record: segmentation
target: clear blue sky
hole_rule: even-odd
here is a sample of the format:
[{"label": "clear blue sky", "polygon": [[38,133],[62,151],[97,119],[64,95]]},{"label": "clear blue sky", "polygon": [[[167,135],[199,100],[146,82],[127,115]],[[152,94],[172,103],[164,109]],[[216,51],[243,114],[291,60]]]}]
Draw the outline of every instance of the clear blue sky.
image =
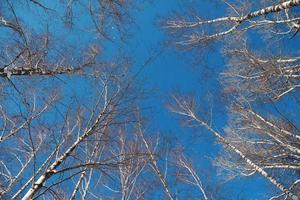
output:
[{"label": "clear blue sky", "polygon": [[[156,58],[154,62],[145,69],[142,74],[146,89],[154,88],[156,92],[153,98],[147,101],[146,105],[151,107],[150,120],[148,129],[170,137],[177,137],[178,141],[184,146],[188,155],[192,157],[196,166],[199,170],[200,176],[205,186],[209,189],[218,187],[218,198],[222,197],[225,199],[265,199],[274,193],[273,186],[263,178],[258,175],[251,177],[238,178],[224,183],[221,177],[217,175],[217,169],[211,165],[211,160],[223,151],[215,142],[205,130],[201,129],[180,128],[180,123],[175,115],[171,114],[166,108],[165,104],[170,95],[175,91],[185,94],[191,94],[195,95],[200,99],[210,97],[213,101],[214,113],[213,117],[215,125],[220,131],[226,122],[226,116],[224,110],[224,105],[219,100],[220,87],[218,83],[219,72],[222,71],[224,64],[221,57],[220,52],[210,52],[207,58],[203,63],[197,64],[194,63],[197,56],[195,52],[178,51],[171,47],[165,46],[166,36],[164,32],[159,26],[159,22],[174,11],[179,12],[183,12],[184,4],[194,2],[192,1],[171,0],[173,1],[157,1],[152,4],[145,4],[142,11],[136,14],[137,29],[134,29],[133,37],[126,45],[128,49],[129,55],[133,55],[136,63],[143,63],[148,56],[156,50],[163,48],[163,52]],[[196,4],[206,17],[221,16],[225,9],[208,3],[209,1],[204,0]],[[202,9],[207,5],[209,9]]]},{"label": "clear blue sky", "polygon": [[[205,130],[199,129],[182,128],[177,117],[168,111],[166,107],[166,103],[172,92],[176,91],[186,94],[192,94],[196,96],[200,99],[205,99],[210,98],[213,104],[213,123],[218,130],[222,130],[227,119],[225,112],[225,108],[219,97],[221,88],[218,82],[219,72],[222,71],[224,64],[219,51],[210,52],[205,61],[199,64],[195,64],[197,52],[178,51],[172,47],[165,44],[167,38],[164,32],[159,25],[161,21],[173,11],[182,12],[184,3],[191,3],[194,1],[186,0],[163,0],[150,3],[141,3],[139,12],[135,11],[131,14],[136,23],[129,29],[131,35],[125,43],[117,43],[105,42],[102,50],[105,57],[109,58],[118,51],[128,55],[132,59],[134,64],[133,73],[139,71],[144,62],[151,56],[155,55],[153,61],[143,69],[138,79],[145,91],[152,91],[148,98],[142,103],[142,107],[146,108],[144,113],[149,120],[145,129],[150,132],[157,133],[166,137],[172,138],[185,147],[185,152],[192,158],[195,165],[199,172],[203,184],[207,190],[218,191],[218,197],[222,197],[225,199],[241,199],[254,200],[267,199],[275,191],[272,185],[263,178],[258,175],[247,177],[239,178],[224,182],[221,176],[217,176],[217,169],[211,165],[211,160],[223,151],[221,147],[215,144],[215,140]],[[200,0],[195,8],[206,12],[206,17],[210,17],[221,16],[224,11],[222,6],[218,7],[208,4],[209,0]],[[73,32],[69,35],[60,26],[56,26],[49,27],[57,31],[57,34],[68,35],[65,39],[71,41],[78,40],[78,46],[84,46],[86,42],[94,40],[92,35],[84,38],[77,32]],[[75,92],[81,93],[85,93],[85,84],[78,80],[76,87]],[[40,24],[35,24],[35,20],[27,13],[23,12],[32,26],[38,28]],[[80,23],[83,27],[87,20],[82,18]],[[207,101],[200,102],[206,108]],[[114,34],[115,27],[113,25],[111,34]],[[157,51],[162,52],[157,55]],[[207,9],[202,9],[207,6]]]}]

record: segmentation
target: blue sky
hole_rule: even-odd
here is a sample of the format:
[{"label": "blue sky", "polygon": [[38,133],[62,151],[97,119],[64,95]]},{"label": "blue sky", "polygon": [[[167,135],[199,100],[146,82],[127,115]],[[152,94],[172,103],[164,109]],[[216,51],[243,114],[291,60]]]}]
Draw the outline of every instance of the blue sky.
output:
[{"label": "blue sky", "polygon": [[[147,98],[141,102],[142,111],[147,120],[145,129],[150,134],[159,134],[174,141],[184,147],[184,151],[192,160],[198,170],[204,186],[208,192],[213,191],[218,193],[215,197],[227,199],[241,199],[254,200],[265,199],[275,192],[272,185],[259,175],[248,177],[237,178],[225,182],[221,176],[217,174],[218,170],[212,165],[211,161],[224,151],[220,145],[216,145],[214,138],[206,131],[200,128],[188,128],[182,127],[177,116],[169,112],[166,105],[173,92],[195,95],[200,106],[206,108],[210,107],[209,101],[213,107],[213,125],[220,131],[224,128],[227,119],[225,107],[220,97],[221,87],[219,83],[219,74],[224,68],[224,62],[220,52],[220,48],[209,52],[204,61],[196,63],[198,51],[181,51],[166,43],[169,39],[160,23],[174,11],[185,14],[184,5],[196,2],[191,0],[160,0],[162,1],[144,2],[140,3],[139,11],[132,11],[131,15],[135,22],[129,29],[130,35],[125,42],[115,41],[117,42],[103,41],[101,49],[104,59],[109,59],[117,54],[126,55],[131,58],[133,65],[132,74],[139,72],[137,83],[142,90],[147,91]],[[78,31],[67,32],[59,25],[50,24],[49,28],[58,35],[62,35],[65,41],[72,43],[77,42],[72,52],[88,43],[96,40],[92,33],[84,37],[80,34],[80,30],[84,28],[86,23],[91,23],[83,15],[78,26]],[[75,76],[73,85],[62,86],[66,95],[73,92],[82,96],[82,101],[87,101],[92,94],[89,87],[91,83],[87,83],[85,79],[79,79]],[[224,7],[214,4],[207,0],[202,0],[193,6],[195,10],[206,8],[204,15],[209,18],[220,16],[224,13]],[[38,30],[39,24],[27,11],[23,11],[21,7],[19,13],[23,14],[32,27]],[[117,38],[116,27],[112,24],[110,33],[113,38]],[[150,63],[143,67],[144,62],[152,56]],[[57,85],[65,85],[59,80],[54,80]],[[153,199],[161,199],[160,195]]]},{"label": "blue sky", "polygon": [[[165,105],[167,100],[173,92],[179,92],[185,94],[191,94],[196,96],[200,99],[207,99],[207,95],[212,99],[214,108],[213,123],[221,131],[227,119],[225,113],[224,106],[219,100],[220,85],[218,83],[219,74],[225,65],[219,51],[211,51],[204,62],[199,64],[195,64],[195,57],[197,57],[197,52],[183,51],[178,51],[172,46],[165,45],[167,37],[163,29],[158,26],[161,21],[175,11],[181,13],[184,9],[183,5],[187,2],[194,2],[192,1],[177,1],[161,1],[150,4],[145,4],[142,11],[136,14],[137,29],[134,29],[134,33],[127,46],[129,54],[134,55],[135,63],[142,63],[155,50],[163,48],[163,52],[148,66],[143,70],[142,79],[145,83],[144,87],[148,88],[155,89],[154,97],[147,100],[145,104],[151,107],[151,112],[148,113],[150,120],[148,127],[149,131],[159,132],[163,135],[177,137],[178,140],[185,148],[186,153],[190,156],[201,173],[201,178],[204,184],[207,188],[220,187],[218,198],[222,197],[226,199],[265,199],[271,195],[274,191],[272,186],[263,178],[258,175],[251,177],[238,178],[224,183],[221,176],[217,176],[217,169],[211,165],[211,161],[216,156],[223,151],[204,129],[192,129],[180,127],[180,123],[177,117],[168,111]],[[204,14],[206,17],[219,16],[225,11],[222,8],[208,3],[210,1],[199,1],[198,4],[200,9],[208,5],[211,10]],[[135,65],[138,69],[139,64]]]},{"label": "blue sky", "polygon": [[[225,108],[219,97],[221,88],[218,82],[219,74],[223,69],[224,63],[219,49],[210,52],[204,62],[195,63],[197,52],[189,51],[179,51],[172,46],[166,44],[167,37],[165,32],[159,25],[164,18],[168,16],[174,11],[179,13],[185,11],[184,8],[185,3],[192,3],[195,1],[191,1],[171,0],[173,1],[158,1],[151,3],[140,3],[141,8],[140,11],[132,13],[135,23],[130,30],[131,35],[125,43],[116,43],[106,42],[103,48],[104,54],[108,57],[119,51],[132,58],[134,64],[133,73],[139,71],[144,62],[151,56],[155,55],[151,63],[144,68],[139,76],[138,81],[145,90],[153,91],[149,97],[142,103],[142,107],[146,108],[144,114],[148,120],[146,127],[147,132],[155,134],[158,133],[164,137],[177,139],[177,142],[184,147],[186,154],[192,158],[194,164],[199,171],[203,183],[207,190],[217,191],[216,198],[233,199],[240,199],[255,200],[266,199],[272,195],[275,191],[272,185],[259,175],[255,175],[250,177],[238,177],[229,181],[225,181],[221,176],[217,174],[217,169],[210,163],[215,157],[223,152],[222,148],[216,144],[214,139],[209,133],[202,129],[193,129],[181,127],[178,117],[167,110],[166,104],[173,92],[179,92],[183,94],[191,94],[196,96],[200,100],[204,99],[203,103],[205,108],[208,98],[213,102],[213,124],[220,132],[226,123],[227,118],[225,112]],[[224,7],[207,3],[210,1],[201,1],[196,4],[201,8],[207,6],[211,9],[206,9],[205,17],[211,17],[221,16],[224,11]],[[163,197],[159,196],[154,199],[159,199]],[[161,52],[157,56],[157,51]]]}]

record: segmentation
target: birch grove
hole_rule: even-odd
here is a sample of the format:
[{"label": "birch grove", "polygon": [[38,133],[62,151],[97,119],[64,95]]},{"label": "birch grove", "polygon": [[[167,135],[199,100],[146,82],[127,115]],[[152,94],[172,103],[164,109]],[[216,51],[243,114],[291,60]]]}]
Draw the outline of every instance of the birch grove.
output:
[{"label": "birch grove", "polygon": [[[91,1],[87,2],[69,1],[53,1],[54,4],[31,0],[19,2],[7,0],[1,3],[0,29],[1,33],[1,93],[0,176],[0,199],[80,199],[103,198],[107,195],[129,199],[135,198],[140,199],[144,191],[137,188],[136,184],[141,182],[138,178],[148,162],[148,156],[142,144],[138,140],[139,136],[135,127],[135,117],[139,96],[133,77],[129,72],[130,65],[125,58],[111,59],[106,59],[101,56],[100,47],[103,40],[125,39],[127,28],[130,23],[128,9],[132,5],[119,1]],[[63,38],[65,33],[71,38],[78,29],[78,17],[88,18],[90,22],[86,30],[81,32],[82,36],[92,33],[92,37],[81,44],[73,39]],[[117,26],[118,31],[112,39],[110,35],[111,25]],[[82,9],[84,13],[79,16],[78,9]],[[36,21],[31,21],[32,16]]]},{"label": "birch grove", "polygon": [[[174,44],[181,49],[195,49],[205,53],[210,48],[217,48],[218,44],[222,46],[221,52],[226,64],[218,79],[222,85],[228,114],[227,126],[223,127],[223,131],[217,131],[213,124],[197,108],[197,103],[191,98],[175,95],[169,108],[173,112],[179,114],[188,125],[192,127],[198,125],[208,130],[224,148],[228,149],[228,153],[222,153],[215,159],[214,163],[224,175],[230,178],[238,176],[251,176],[259,174],[276,187],[279,192],[269,199],[299,199],[299,178],[298,174],[299,166],[299,100],[299,52],[299,48],[289,49],[293,45],[299,44],[299,8],[300,2],[296,0],[289,1],[223,1],[218,3],[228,9],[216,18],[204,18],[205,10],[200,8],[188,15],[176,15],[167,19],[161,27],[166,30]],[[281,104],[292,106],[294,110],[285,112]],[[294,113],[290,115],[286,113]]]},{"label": "birch grove", "polygon": [[[176,199],[168,168],[176,168],[169,159],[168,155],[162,152],[164,143],[157,133],[148,133],[144,126],[144,120],[139,107],[143,94],[143,88],[138,85],[137,75],[131,71],[131,58],[115,52],[108,55],[103,52],[106,48],[105,44],[124,44],[130,34],[129,28],[134,23],[130,13],[140,6],[138,2],[113,0],[103,1],[53,1],[45,2],[33,0],[18,1],[4,0],[0,7],[0,30],[1,40],[0,61],[2,66],[0,70],[1,91],[0,106],[0,199],[109,199],[148,199],[157,194],[172,199]],[[202,188],[199,177],[196,178],[198,187]],[[151,56],[142,67],[151,61]]]},{"label": "birch grove", "polygon": [[[197,133],[190,137],[194,141],[186,141],[185,133],[191,133],[190,129],[180,129],[174,122],[160,121],[170,132],[163,133],[152,120],[163,118],[164,113],[148,112],[147,101],[142,101],[150,96],[150,102],[158,96],[147,84],[146,78],[141,75],[156,57],[161,57],[167,61],[165,52],[169,48],[154,48],[154,52],[140,65],[143,52],[131,52],[135,47],[130,39],[134,37],[139,42],[139,28],[152,27],[137,27],[135,23],[141,23],[137,13],[149,8],[165,12],[164,8],[155,8],[156,2],[127,0],[57,0],[49,1],[29,0],[16,1],[3,0],[0,5],[0,199],[61,199],[111,199],[134,200],[151,199],[202,199],[207,200],[229,198],[235,195],[227,193],[222,184],[237,177],[259,177],[269,185],[273,194],[267,197],[271,200],[300,200],[300,117],[299,91],[300,85],[300,57],[299,52],[300,0],[269,0],[243,1],[235,0],[209,1],[178,1],[181,9],[177,14],[167,13],[160,27],[168,36],[169,43],[188,53],[196,61],[208,59],[217,60],[210,53],[221,55],[224,65],[218,74],[210,74],[215,77],[213,85],[220,93],[212,91],[214,98],[219,100],[227,108],[221,120],[214,122],[214,102],[198,101],[196,96],[182,94],[172,94],[165,107],[170,116],[179,116],[184,126],[191,127]],[[201,146],[197,138],[217,143],[218,152]],[[204,84],[196,88],[195,94],[205,95]],[[193,73],[208,81],[209,75]],[[199,151],[211,151],[209,159]],[[214,3],[211,11],[205,8],[210,3]],[[203,159],[213,161],[206,166]],[[181,12],[186,5],[189,12]],[[161,81],[156,77],[151,77],[156,82]],[[147,50],[147,41],[142,48]],[[203,67],[211,65],[209,60]],[[207,134],[207,138],[198,137]]]}]

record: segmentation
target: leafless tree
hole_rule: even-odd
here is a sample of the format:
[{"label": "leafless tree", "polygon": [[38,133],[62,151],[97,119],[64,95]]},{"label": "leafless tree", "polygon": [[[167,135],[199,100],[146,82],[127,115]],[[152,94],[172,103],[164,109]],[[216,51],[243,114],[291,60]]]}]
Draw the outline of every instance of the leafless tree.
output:
[{"label": "leafless tree", "polygon": [[[128,32],[127,28],[131,21],[128,10],[139,7],[136,2],[118,0],[98,1],[56,1],[52,3],[32,0],[18,2],[6,0],[0,5],[1,39],[0,61],[2,66],[0,70],[1,85],[0,110],[1,121],[0,126],[0,199],[107,199],[144,199],[158,192],[170,199],[175,199],[174,190],[169,183],[171,181],[167,174],[170,163],[162,159],[158,149],[163,145],[160,139],[146,133],[143,127],[138,107],[141,94],[135,82],[137,75],[130,74],[130,60],[119,55],[109,55],[109,60],[103,55],[102,41],[123,42]],[[85,40],[78,43],[78,39]]]},{"label": "leafless tree", "polygon": [[[275,34],[288,34],[295,30],[299,30],[299,23],[298,25],[299,17],[295,13],[291,14],[293,8],[299,6],[300,2],[297,0],[291,0],[287,1],[278,1],[269,6],[264,7],[254,10],[249,6],[247,1],[243,2],[227,1],[222,1],[227,5],[230,10],[230,12],[228,16],[212,19],[204,19],[196,15],[193,20],[184,19],[184,17],[177,19],[171,19],[166,21],[164,28],[168,29],[172,33],[181,31],[180,41],[176,40],[178,45],[202,45],[213,40],[220,40],[225,37],[234,34],[240,34],[253,29],[266,29],[271,32],[274,30],[271,28],[278,28],[281,32],[275,32]],[[251,3],[253,7],[262,6],[260,1],[256,1]],[[191,18],[191,16],[187,16],[186,18]],[[210,26],[208,30],[206,26]],[[266,1],[262,1],[263,4]]]},{"label": "leafless tree", "polygon": [[[260,152],[255,149],[255,151],[250,151],[247,147],[240,145],[248,142],[251,144],[257,142],[257,144],[264,144],[264,141],[257,140],[252,142],[252,140],[247,140],[243,138],[240,143],[236,143],[230,139],[223,136],[223,134],[214,129],[208,122],[202,118],[198,116],[196,108],[194,104],[195,102],[194,100],[187,98],[174,96],[174,103],[169,105],[169,109],[173,112],[178,114],[182,116],[184,120],[188,122],[188,124],[192,126],[196,125],[204,127],[212,133],[224,147],[227,147],[231,151],[238,155],[243,165],[244,165],[245,171],[251,171],[248,173],[259,173],[273,184],[279,189],[283,192],[286,197],[290,197],[292,199],[298,199],[299,193],[293,193],[290,188],[286,188],[283,184],[277,181],[271,174],[265,170],[270,167],[265,167],[260,163],[264,161],[261,157],[258,157]],[[287,168],[293,168],[286,163],[285,163]],[[277,163],[275,163],[273,168],[277,168],[276,167]],[[253,153],[255,155],[249,155],[249,153]],[[268,157],[271,161],[273,158]],[[288,147],[292,148],[287,144]],[[265,150],[268,151],[269,149]],[[268,142],[268,140],[265,141]],[[277,167],[282,168],[278,166]]]},{"label": "leafless tree", "polygon": [[[299,199],[299,179],[298,175],[299,157],[299,121],[297,117],[299,113],[299,105],[297,101],[299,84],[299,56],[297,50],[292,49],[298,41],[299,21],[299,8],[300,2],[296,0],[287,1],[221,1],[228,9],[223,17],[207,19],[197,14],[170,18],[163,24],[163,28],[167,29],[171,35],[178,36],[171,38],[180,47],[199,48],[205,51],[210,44],[222,43],[222,54],[226,62],[226,66],[219,79],[223,86],[228,108],[228,125],[223,128],[223,132],[218,131],[198,110],[195,101],[191,98],[180,97],[175,95],[173,102],[170,107],[171,111],[180,115],[184,118],[187,125],[204,127],[213,134],[220,143],[229,151],[220,155],[214,163],[231,174],[234,178],[237,175],[248,176],[258,173],[275,185],[282,193],[270,199]],[[278,107],[283,102],[288,102],[293,108],[294,115],[288,116],[282,113]],[[260,45],[255,44],[255,40],[259,40]]]},{"label": "leafless tree", "polygon": [[188,184],[192,186],[197,187],[198,190],[197,193],[199,196],[196,197],[198,198],[202,198],[206,200],[210,199],[208,196],[207,191],[203,188],[205,188],[202,182],[200,177],[192,163],[183,153],[177,154],[179,152],[176,152],[175,158],[177,169],[178,170],[177,175],[178,179],[184,183]]},{"label": "leafless tree", "polygon": [[[125,1],[55,1],[48,3],[32,0],[18,2],[6,0],[1,3],[0,29],[2,38],[0,56],[1,97],[0,104],[1,115],[0,154],[0,199],[37,199],[41,198],[62,199],[78,199],[104,198],[108,195],[120,197],[124,199],[142,199],[144,191],[136,186],[137,179],[148,162],[148,153],[144,151],[143,144],[138,140],[139,134],[132,128],[137,121],[134,116],[136,112],[139,96],[135,86],[135,77],[129,73],[129,61],[119,58],[108,60],[100,57],[100,48],[103,37],[110,40],[119,40],[112,28],[118,29],[120,36],[124,34],[128,24],[128,10],[132,3]],[[92,39],[88,37],[87,42],[78,43],[72,39],[64,38],[65,34],[71,38],[76,36],[76,31],[81,31],[82,37],[93,32]],[[87,24],[80,24],[80,17],[90,20]],[[116,192],[111,190],[109,184],[118,185]],[[77,26],[88,26],[81,29]],[[37,21],[32,21],[32,17]]]}]

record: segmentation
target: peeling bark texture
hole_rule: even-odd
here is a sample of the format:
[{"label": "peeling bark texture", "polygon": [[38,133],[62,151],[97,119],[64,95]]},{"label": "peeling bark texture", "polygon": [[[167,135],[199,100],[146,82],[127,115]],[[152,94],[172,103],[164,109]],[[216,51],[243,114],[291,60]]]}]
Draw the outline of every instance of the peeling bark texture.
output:
[{"label": "peeling bark texture", "polygon": [[20,76],[25,75],[23,76],[35,75],[39,75],[50,76],[62,74],[75,73],[73,72],[81,70],[79,69],[78,69],[70,67],[71,68],[64,68],[51,70],[47,69],[36,68],[38,69],[32,68],[15,68],[11,69],[5,68],[0,69],[0,76],[9,78],[12,76]]},{"label": "peeling bark texture", "polygon": [[300,5],[300,0],[289,0],[291,1],[286,1],[282,3],[275,5],[264,8],[250,13],[249,14],[242,17],[237,21],[240,21],[247,20],[252,18],[267,14],[281,11],[287,9],[292,8],[292,7]]}]

